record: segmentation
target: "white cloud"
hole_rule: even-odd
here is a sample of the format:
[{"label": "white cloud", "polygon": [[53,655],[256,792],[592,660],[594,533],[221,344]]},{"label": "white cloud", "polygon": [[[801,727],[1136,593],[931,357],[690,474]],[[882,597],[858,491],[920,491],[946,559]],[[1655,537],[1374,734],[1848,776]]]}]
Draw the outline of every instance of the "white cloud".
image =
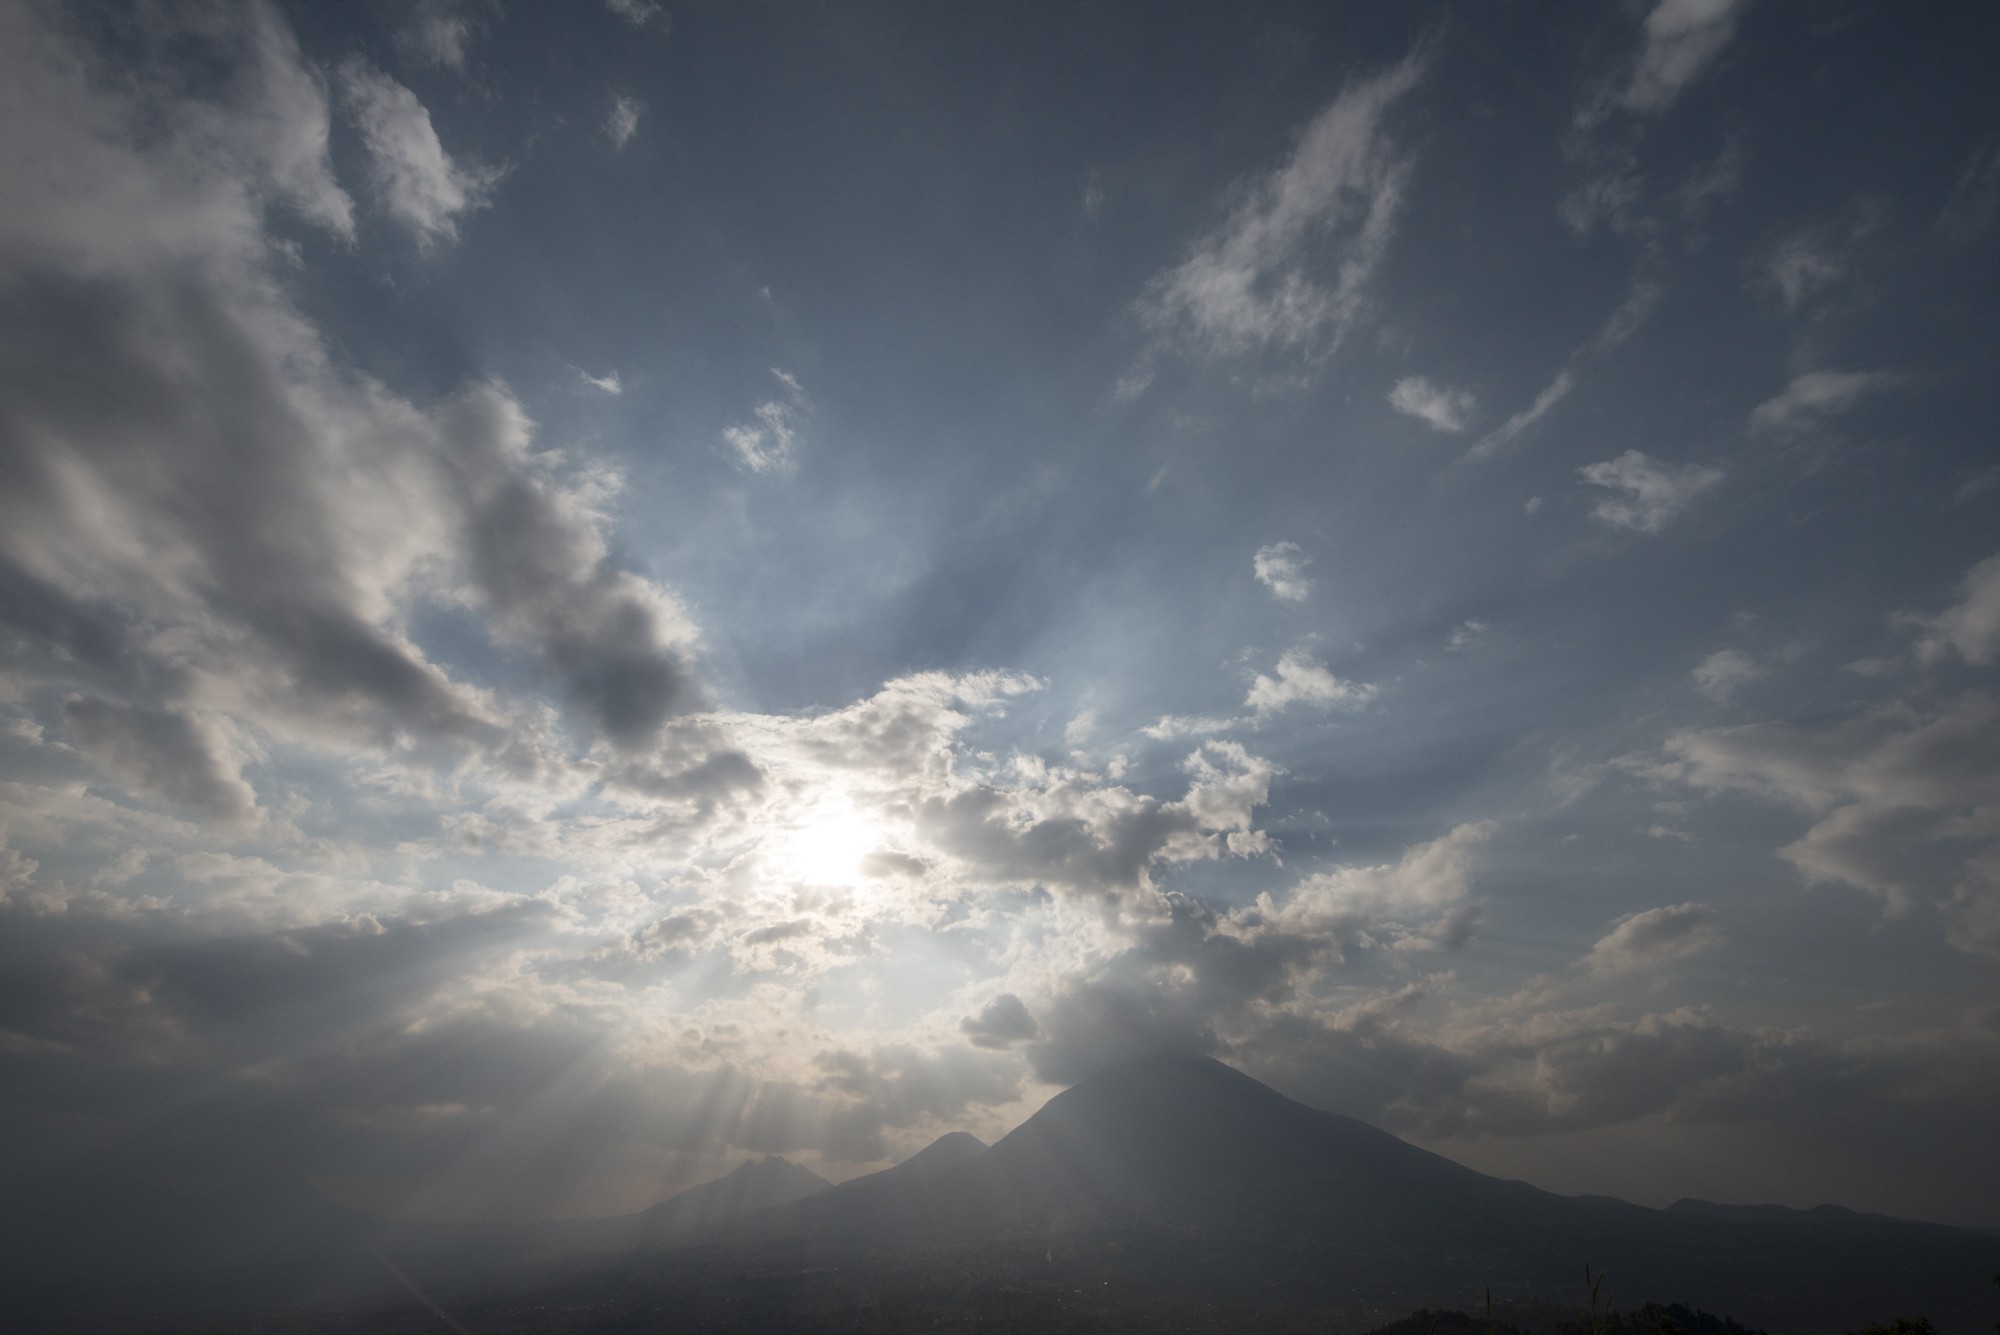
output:
[{"label": "white cloud", "polygon": [[1753,410],[1750,420],[1754,428],[1780,432],[1795,432],[1812,426],[1849,408],[1865,396],[1896,385],[1902,379],[1897,374],[1883,371],[1857,372],[1815,371],[1797,375],[1781,393],[1760,404]]},{"label": "white cloud", "polygon": [[611,12],[637,28],[643,28],[656,22],[665,27],[667,22],[662,6],[653,0],[605,0],[606,6]]},{"label": "white cloud", "polygon": [[578,374],[583,384],[599,392],[614,396],[622,395],[622,382],[618,373],[615,369],[602,376],[593,376],[586,372],[579,370]]},{"label": "white cloud", "polygon": [[1685,508],[1695,496],[1722,480],[1721,470],[1693,464],[1667,466],[1635,449],[1613,459],[1577,469],[1584,482],[1620,494],[1602,498],[1592,507],[1592,517],[1610,525],[1642,533],[1656,533]]},{"label": "white cloud", "polygon": [[1409,924],[1446,914],[1465,904],[1474,884],[1475,850],[1492,839],[1499,826],[1493,821],[1460,824],[1442,837],[1407,849],[1396,863],[1348,867],[1304,877],[1281,905],[1267,892],[1256,901],[1259,915],[1265,923],[1291,931],[1354,932],[1383,919]]},{"label": "white cloud", "polygon": [[1644,45],[1620,100],[1626,108],[1643,113],[1663,112],[1711,63],[1733,36],[1741,0],[1659,0],[1644,22]]},{"label": "white cloud", "polygon": [[636,133],[643,105],[636,99],[622,93],[615,95],[603,130],[616,148],[622,149]]},{"label": "white cloud", "polygon": [[1374,699],[1378,692],[1374,684],[1350,682],[1336,677],[1320,662],[1300,650],[1293,649],[1282,654],[1273,675],[1257,674],[1245,699],[1245,706],[1262,715],[1281,711],[1297,704],[1316,705],[1323,709],[1340,708],[1360,708]]},{"label": "white cloud", "polygon": [[1437,386],[1424,376],[1410,376],[1397,381],[1389,396],[1389,402],[1398,411],[1422,420],[1438,431],[1452,433],[1463,431],[1476,402],[1468,391],[1447,389]]},{"label": "white cloud", "polygon": [[724,429],[722,436],[744,466],[758,473],[787,473],[795,466],[797,449],[803,444],[800,432],[803,418],[809,407],[809,401],[795,377],[778,368],[772,368],[772,374],[784,388],[784,396],[766,401],[753,409],[754,424],[737,424]]},{"label": "white cloud", "polygon": [[425,245],[456,237],[458,216],[482,205],[500,173],[487,168],[457,164],[443,149],[425,107],[409,89],[357,57],[345,61],[338,72],[346,102],[368,151],[372,175],[384,208],[415,231]]},{"label": "white cloud", "polygon": [[1467,619],[1452,631],[1447,638],[1445,647],[1448,652],[1459,653],[1475,648],[1482,643],[1489,629],[1488,623],[1475,619]]},{"label": "white cloud", "polygon": [[1908,618],[1923,631],[1916,650],[1922,662],[1937,663],[1954,654],[1973,666],[1990,666],[2000,657],[2000,554],[1976,563],[1961,583],[1959,600],[1937,616]]},{"label": "white cloud", "polygon": [[1684,958],[1722,945],[1723,935],[1716,927],[1714,911],[1702,904],[1682,903],[1627,915],[1593,946],[1583,965],[1590,973],[1601,976],[1615,975]]},{"label": "white cloud", "polygon": [[1416,84],[1422,68],[1414,56],[1380,75],[1354,83],[1302,130],[1296,149],[1282,166],[1250,184],[1226,223],[1196,244],[1188,260],[1152,281],[1140,305],[1143,318],[1162,336],[1185,339],[1215,356],[1267,349],[1336,344],[1360,313],[1364,290],[1390,241],[1410,171],[1381,128],[1387,110]]},{"label": "white cloud", "polygon": [[1260,548],[1254,555],[1253,566],[1256,579],[1270,589],[1274,597],[1284,601],[1299,602],[1309,597],[1312,585],[1303,572],[1310,560],[1296,543],[1284,541]]},{"label": "white cloud", "polygon": [[1766,675],[1766,671],[1747,655],[1735,649],[1724,649],[1708,656],[1691,671],[1700,693],[1716,702],[1726,705],[1739,687]]}]

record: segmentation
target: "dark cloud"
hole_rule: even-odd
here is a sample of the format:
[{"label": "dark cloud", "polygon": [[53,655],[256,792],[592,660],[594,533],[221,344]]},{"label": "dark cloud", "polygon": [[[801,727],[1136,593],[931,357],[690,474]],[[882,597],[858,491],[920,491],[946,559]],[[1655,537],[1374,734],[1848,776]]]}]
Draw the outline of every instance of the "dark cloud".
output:
[{"label": "dark cloud", "polygon": [[977,1015],[962,1018],[959,1028],[975,1047],[1002,1050],[1040,1036],[1041,1030],[1018,996],[1004,992],[985,1006]]}]

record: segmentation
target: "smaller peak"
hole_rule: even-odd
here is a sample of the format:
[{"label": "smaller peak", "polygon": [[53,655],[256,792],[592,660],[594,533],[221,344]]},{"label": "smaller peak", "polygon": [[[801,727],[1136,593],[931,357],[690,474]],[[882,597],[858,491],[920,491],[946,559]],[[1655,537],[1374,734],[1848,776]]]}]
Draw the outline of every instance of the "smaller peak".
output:
[{"label": "smaller peak", "polygon": [[897,1165],[898,1169],[913,1169],[925,1171],[952,1166],[983,1155],[988,1149],[987,1145],[976,1137],[964,1131],[953,1131],[941,1136],[924,1149]]}]

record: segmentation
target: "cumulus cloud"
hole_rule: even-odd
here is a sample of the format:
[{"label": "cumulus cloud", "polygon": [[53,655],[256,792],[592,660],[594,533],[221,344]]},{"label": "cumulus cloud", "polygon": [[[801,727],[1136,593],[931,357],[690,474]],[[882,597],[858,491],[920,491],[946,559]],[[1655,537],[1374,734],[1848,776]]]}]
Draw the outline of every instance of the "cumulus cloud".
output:
[{"label": "cumulus cloud", "polygon": [[1312,585],[1303,572],[1310,560],[1296,543],[1285,541],[1260,548],[1254,555],[1253,566],[1256,579],[1270,590],[1273,596],[1283,601],[1300,602],[1309,596]]},{"label": "cumulus cloud", "polygon": [[1417,84],[1422,62],[1413,56],[1385,72],[1354,83],[1300,131],[1296,147],[1281,166],[1244,186],[1241,199],[1222,226],[1196,243],[1188,259],[1151,282],[1139,306],[1143,319],[1160,337],[1185,341],[1210,355],[1233,355],[1269,348],[1332,347],[1360,315],[1365,290],[1392,237],[1412,169],[1387,136],[1382,123],[1391,107]]},{"label": "cumulus cloud", "polygon": [[1720,650],[1708,656],[1691,671],[1700,693],[1717,703],[1726,705],[1740,687],[1765,675],[1765,670],[1741,650]]},{"label": "cumulus cloud", "polygon": [[1644,21],[1644,44],[1619,101],[1627,109],[1648,114],[1665,111],[1710,64],[1733,37],[1742,0],[1659,0]]},{"label": "cumulus cloud", "polygon": [[809,408],[809,402],[797,379],[783,370],[772,368],[772,374],[782,385],[782,395],[759,404],[753,411],[754,424],[737,424],[726,428],[722,434],[742,465],[757,473],[787,473],[795,466],[797,450],[802,446],[801,430],[802,420]]},{"label": "cumulus cloud", "polygon": [[604,132],[615,148],[622,149],[636,133],[643,107],[636,99],[624,94],[614,96],[604,127]]},{"label": "cumulus cloud", "polygon": [[1586,970],[1598,976],[1610,976],[1685,958],[1719,946],[1723,940],[1712,909],[1693,902],[1646,910],[1623,917],[1593,947],[1585,961]]},{"label": "cumulus cloud", "polygon": [[1244,703],[1259,715],[1279,712],[1298,704],[1314,705],[1323,709],[1363,707],[1375,698],[1378,689],[1372,684],[1351,682],[1336,677],[1320,661],[1295,648],[1282,654],[1273,674],[1256,674]]},{"label": "cumulus cloud", "polygon": [[1813,371],[1796,376],[1781,393],[1758,405],[1751,414],[1751,426],[1761,430],[1789,433],[1810,428],[1850,408],[1863,397],[1894,386],[1901,378],[1893,373],[1880,371],[1864,372]]},{"label": "cumulus cloud", "polygon": [[1389,396],[1389,402],[1399,412],[1415,417],[1441,432],[1456,433],[1464,430],[1474,406],[1474,399],[1469,391],[1442,388],[1423,376],[1410,376],[1397,381]]},{"label": "cumulus cloud", "polygon": [[500,173],[488,168],[456,162],[443,150],[427,110],[412,91],[357,56],[343,63],[338,73],[346,104],[368,152],[372,178],[382,205],[427,245],[456,238],[459,216],[484,204]]},{"label": "cumulus cloud", "polygon": [[1582,467],[1577,471],[1586,484],[1618,493],[1598,500],[1591,509],[1592,517],[1611,526],[1641,533],[1656,533],[1689,505],[1693,498],[1721,480],[1721,470],[1694,464],[1670,466],[1633,449],[1614,459]]},{"label": "cumulus cloud", "polygon": [[2000,658],[2000,554],[1977,563],[1961,581],[1959,600],[1938,615],[1908,618],[1921,630],[1917,650],[1920,660],[1933,663],[1955,656],[1974,666],[1989,666]]}]

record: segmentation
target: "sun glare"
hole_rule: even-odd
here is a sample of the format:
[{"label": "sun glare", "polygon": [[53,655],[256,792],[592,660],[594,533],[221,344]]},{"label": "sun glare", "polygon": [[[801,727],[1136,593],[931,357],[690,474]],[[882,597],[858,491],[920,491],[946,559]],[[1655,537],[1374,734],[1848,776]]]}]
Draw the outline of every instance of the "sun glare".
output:
[{"label": "sun glare", "polygon": [[864,880],[861,864],[866,855],[881,846],[883,832],[879,825],[855,809],[850,801],[842,800],[815,807],[778,839],[772,851],[771,870],[787,878],[814,884],[848,886]]}]

